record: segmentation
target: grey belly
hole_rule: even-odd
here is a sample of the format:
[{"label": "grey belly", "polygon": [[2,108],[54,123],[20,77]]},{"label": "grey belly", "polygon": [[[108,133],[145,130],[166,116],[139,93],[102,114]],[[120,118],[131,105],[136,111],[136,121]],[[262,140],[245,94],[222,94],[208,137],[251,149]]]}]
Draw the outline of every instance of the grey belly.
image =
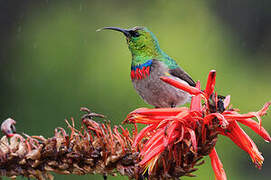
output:
[{"label": "grey belly", "polygon": [[[190,100],[190,96],[189,94],[170,85],[160,80],[160,76],[164,76],[164,73],[162,73],[152,72],[149,76],[144,79],[138,80],[133,80],[133,83],[134,87],[139,95],[143,98],[145,102],[156,107],[173,107],[184,104]],[[171,76],[171,78],[173,78],[183,83],[187,83],[175,77]]]}]

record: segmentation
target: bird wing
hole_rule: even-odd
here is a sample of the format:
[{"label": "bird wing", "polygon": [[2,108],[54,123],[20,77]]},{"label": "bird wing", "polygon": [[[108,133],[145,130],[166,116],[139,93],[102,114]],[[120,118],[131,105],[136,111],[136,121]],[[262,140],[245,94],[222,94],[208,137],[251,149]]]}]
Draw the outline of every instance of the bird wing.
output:
[{"label": "bird wing", "polygon": [[[195,87],[196,85],[196,84],[193,80],[188,73],[187,73],[182,69],[179,67],[178,66],[175,61],[171,61],[174,63],[174,67],[176,68],[169,68],[168,66],[166,67],[170,69],[167,69],[168,73],[173,76],[180,79],[181,80],[186,82],[191,86]],[[150,68],[154,68],[154,69],[159,67],[160,64],[161,66],[162,61],[157,59],[152,59],[152,67]]]},{"label": "bird wing", "polygon": [[179,68],[169,69],[169,72],[171,75],[181,79],[182,80],[186,81],[189,85],[195,87],[196,85],[192,78],[188,75],[189,74],[185,72],[185,71],[178,67]]}]

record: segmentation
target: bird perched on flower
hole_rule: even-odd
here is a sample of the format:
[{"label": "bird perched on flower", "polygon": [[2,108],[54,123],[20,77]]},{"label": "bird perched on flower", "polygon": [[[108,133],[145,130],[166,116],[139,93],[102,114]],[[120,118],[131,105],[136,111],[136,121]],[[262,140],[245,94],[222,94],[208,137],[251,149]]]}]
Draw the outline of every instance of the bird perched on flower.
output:
[{"label": "bird perched on flower", "polygon": [[173,107],[184,104],[190,100],[190,95],[186,92],[171,86],[168,84],[160,80],[160,76],[167,76],[176,80],[180,82],[191,86],[195,86],[195,83],[189,75],[170,57],[160,48],[158,41],[154,34],[145,27],[135,27],[131,29],[123,29],[115,27],[106,27],[98,30],[113,30],[121,32],[126,36],[127,43],[130,51],[132,55],[131,72],[131,79],[134,87],[139,95],[143,98],[145,102],[158,108],[167,107]]}]

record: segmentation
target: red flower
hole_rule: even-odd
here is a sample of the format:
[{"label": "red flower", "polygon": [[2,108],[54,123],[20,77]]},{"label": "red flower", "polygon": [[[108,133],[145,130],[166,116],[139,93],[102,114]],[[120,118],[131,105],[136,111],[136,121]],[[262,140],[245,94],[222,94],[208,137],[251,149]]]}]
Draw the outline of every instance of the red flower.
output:
[{"label": "red flower", "polygon": [[[139,164],[149,170],[148,171],[150,175],[165,150],[174,151],[173,145],[183,141],[187,142],[191,142],[191,146],[188,150],[197,155],[201,153],[196,151],[198,151],[199,146],[203,146],[206,139],[210,138],[210,129],[215,135],[220,134],[228,137],[237,145],[249,154],[252,160],[258,168],[261,168],[264,159],[254,143],[238,124],[238,122],[243,124],[249,127],[264,139],[265,141],[270,142],[271,138],[267,132],[261,125],[261,116],[265,115],[271,103],[266,103],[260,111],[256,112],[252,112],[245,114],[239,114],[237,109],[229,108],[230,100],[230,96],[228,96],[223,100],[217,96],[214,92],[216,73],[213,69],[209,74],[206,87],[204,91],[201,91],[200,84],[198,81],[196,87],[192,87],[181,83],[168,77],[161,77],[162,80],[176,87],[193,95],[191,102],[190,108],[185,107],[169,108],[162,108],[154,109],[140,108],[130,113],[127,117],[126,122],[139,123],[148,125],[139,132],[134,139],[133,146],[136,147],[143,141],[145,142],[140,147],[140,157],[142,158]],[[215,173],[216,179],[221,180],[227,179],[222,165],[214,148],[215,144],[209,144],[208,147],[210,148],[209,155],[213,169]],[[252,120],[255,116],[259,122]],[[198,133],[199,129],[201,133]],[[202,101],[204,102],[202,106]]]}]

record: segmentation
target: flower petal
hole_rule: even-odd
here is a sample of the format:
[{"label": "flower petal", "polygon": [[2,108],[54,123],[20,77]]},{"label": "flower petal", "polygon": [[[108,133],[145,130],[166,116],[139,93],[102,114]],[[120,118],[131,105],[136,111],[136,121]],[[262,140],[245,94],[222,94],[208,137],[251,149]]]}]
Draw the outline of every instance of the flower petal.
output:
[{"label": "flower petal", "polygon": [[170,124],[169,123],[165,130],[164,145],[165,147],[173,141],[176,140],[173,138],[177,135],[174,134],[178,133],[176,134],[179,134],[178,130],[176,133],[176,129],[178,127],[179,123],[177,123],[176,121],[174,122]]},{"label": "flower petal", "polygon": [[224,135],[225,135],[231,139],[234,143],[249,154],[253,162],[256,166],[260,169],[263,163],[264,159],[258,149],[254,142],[251,139],[243,130],[238,124],[236,121],[234,121],[230,123],[228,130],[230,132],[224,133],[220,133]]},{"label": "flower petal", "polygon": [[215,118],[217,118],[220,122],[220,124],[223,129],[227,128],[228,124],[229,124],[227,120],[226,120],[222,114],[218,113],[211,113],[204,117],[204,123],[206,124],[211,123],[209,122]]},{"label": "flower petal", "polygon": [[255,121],[252,119],[242,119],[237,121],[249,127],[250,128],[259,135],[267,142],[270,142],[271,140],[271,138],[267,131]]},{"label": "flower petal", "polygon": [[197,151],[197,144],[195,132],[191,129],[189,128],[187,128],[187,129],[190,134],[190,136],[193,148],[196,153]]},{"label": "flower petal", "polygon": [[224,101],[224,108],[227,109],[228,105],[229,107],[230,101],[231,96],[229,95],[227,95],[224,100],[223,103]]},{"label": "flower petal", "polygon": [[209,73],[207,81],[206,88],[204,91],[206,94],[206,98],[209,99],[209,98],[214,91],[216,76],[216,72],[215,70],[211,70]]},{"label": "flower petal", "polygon": [[162,153],[165,148],[162,142],[161,144],[159,144],[155,147],[145,156],[143,158],[140,162],[139,164],[143,166],[147,163],[151,162],[152,159],[156,157],[154,156],[158,156],[161,152]]},{"label": "flower petal", "polygon": [[221,162],[215,149],[214,147],[213,149],[209,155],[209,156],[211,160],[211,164],[215,174],[216,180],[227,180],[226,174],[223,168],[223,164]]},{"label": "flower petal", "polygon": [[185,110],[189,110],[188,109],[187,107],[177,107],[175,108],[156,108],[152,109],[144,108],[140,108],[136,110],[135,110],[129,114],[137,114],[151,116],[174,116],[181,112]]},{"label": "flower petal", "polygon": [[[197,111],[201,112],[202,110],[201,101],[201,97],[202,99],[201,95],[196,95],[194,96],[193,96],[191,100],[190,111]],[[196,88],[200,90],[200,83],[199,80],[196,84]]]},{"label": "flower petal", "polygon": [[141,130],[137,136],[136,136],[132,146],[134,147],[138,145],[137,144],[141,141],[144,136],[146,136],[146,132],[147,133],[155,129],[157,125],[153,124],[148,126],[147,126]]},{"label": "flower petal", "polygon": [[162,128],[160,129],[158,129],[157,132],[154,133],[151,137],[146,143],[142,149],[140,153],[141,156],[144,156],[149,153],[149,151],[153,150],[156,145],[159,144],[163,144],[162,141],[163,143],[164,133],[164,129]]},{"label": "flower petal", "polygon": [[160,79],[169,84],[177,88],[189,93],[190,94],[195,95],[202,94],[204,93],[200,90],[196,88],[186,84],[180,82],[171,78],[167,77],[163,77],[165,76],[161,77],[160,78]]},{"label": "flower petal", "polygon": [[269,109],[269,107],[271,104],[271,102],[267,102],[262,109],[258,112],[260,117],[261,116],[262,116],[266,114],[268,109]]}]

